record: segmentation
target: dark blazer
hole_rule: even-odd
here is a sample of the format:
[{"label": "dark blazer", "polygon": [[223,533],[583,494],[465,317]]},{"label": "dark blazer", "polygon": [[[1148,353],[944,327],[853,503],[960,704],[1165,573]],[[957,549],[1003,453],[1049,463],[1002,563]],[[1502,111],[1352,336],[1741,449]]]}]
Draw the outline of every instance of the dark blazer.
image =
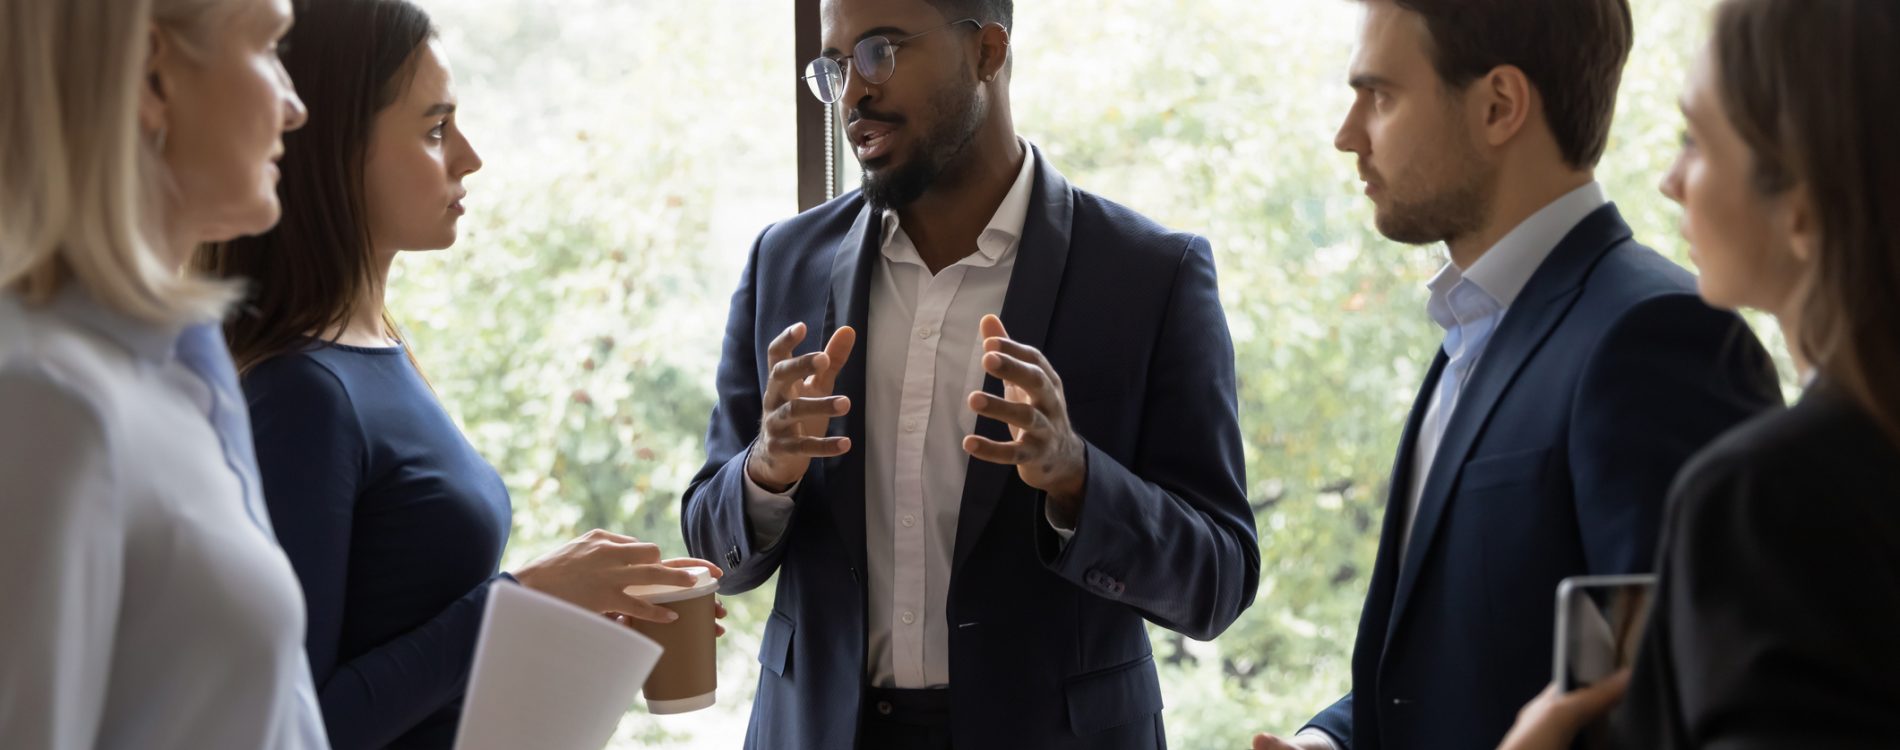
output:
[{"label": "dark blazer", "polygon": [[1725,436],[1690,463],[1672,492],[1657,598],[1626,701],[1613,720],[1623,747],[1668,749],[1891,748],[1900,742],[1900,482],[1900,450],[1848,396],[1823,383],[1790,409],[1758,418]]},{"label": "dark blazer", "polygon": [[[1074,538],[1063,548],[1043,519],[1042,496],[1022,483],[1013,467],[970,461],[948,591],[952,730],[957,748],[1163,748],[1162,700],[1145,620],[1202,640],[1221,634],[1253,600],[1260,556],[1245,487],[1232,345],[1218,296],[1210,245],[1200,237],[1169,231],[1133,212],[1073,187],[1033,150],[1038,163],[1033,196],[1001,316],[1013,337],[1044,352],[1064,381],[1073,426],[1090,444],[1084,506]],[[814,463],[795,493],[795,509],[783,538],[770,549],[754,549],[744,507],[744,461],[760,423],[767,343],[784,328],[802,320],[813,333],[799,351],[815,351],[838,325],[866,326],[871,269],[880,255],[878,222],[855,192],[767,229],[757,242],[732,302],[704,466],[683,497],[682,526],[692,553],[724,564],[723,593],[744,593],[778,573],[776,598],[760,650],[761,674],[746,748],[831,750],[853,747],[866,672],[865,505],[862,452]],[[848,361],[836,389],[859,406],[830,429],[862,445],[865,361],[861,350]],[[1004,425],[982,418],[976,432],[1006,440]],[[1001,384],[991,376],[984,389],[1001,394]]]},{"label": "dark blazer", "polygon": [[1347,748],[1490,748],[1503,738],[1519,709],[1550,681],[1555,588],[1567,576],[1651,571],[1666,489],[1685,461],[1719,434],[1781,400],[1771,361],[1739,317],[1702,304],[1692,275],[1637,242],[1614,206],[1604,206],[1581,221],[1540,266],[1494,332],[1451,417],[1426,481],[1406,559],[1399,560],[1415,442],[1422,413],[1448,360],[1440,350],[1422,386],[1397,453],[1381,542],[1354,649],[1352,692],[1311,721]]}]

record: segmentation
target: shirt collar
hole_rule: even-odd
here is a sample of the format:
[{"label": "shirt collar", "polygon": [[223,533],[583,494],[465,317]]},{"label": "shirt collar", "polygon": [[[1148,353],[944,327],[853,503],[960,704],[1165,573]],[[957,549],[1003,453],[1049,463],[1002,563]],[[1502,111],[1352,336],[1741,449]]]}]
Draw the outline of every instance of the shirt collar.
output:
[{"label": "shirt collar", "polygon": [[[1023,163],[1014,182],[978,239],[976,253],[967,259],[972,265],[991,266],[1003,260],[1015,248],[1023,233],[1031,200],[1036,168],[1035,153],[1026,139],[1017,138],[1024,152]],[[902,232],[897,211],[887,209],[880,215],[883,223],[881,249],[887,259],[921,264],[914,247]]]},{"label": "shirt collar", "polygon": [[1448,264],[1427,284],[1430,294],[1427,309],[1434,322],[1448,332],[1461,325],[1469,324],[1504,310],[1506,306],[1453,264]]},{"label": "shirt collar", "polygon": [[76,281],[68,281],[56,295],[50,307],[54,314],[79,324],[120,345],[142,362],[161,365],[169,363],[175,355],[179,339],[187,325],[161,325],[137,319],[100,304],[91,293]]},{"label": "shirt collar", "polygon": [[1588,216],[1609,202],[1602,184],[1593,181],[1568,193],[1537,212],[1509,232],[1467,269],[1463,271],[1463,277],[1480,287],[1506,309],[1513,304],[1536,271],[1570,232]]}]

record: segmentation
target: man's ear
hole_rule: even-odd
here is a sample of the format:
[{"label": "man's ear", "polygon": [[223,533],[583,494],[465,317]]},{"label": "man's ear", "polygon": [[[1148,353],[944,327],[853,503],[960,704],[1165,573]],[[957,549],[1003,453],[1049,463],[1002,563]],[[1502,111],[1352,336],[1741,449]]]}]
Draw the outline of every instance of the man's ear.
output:
[{"label": "man's ear", "polygon": [[170,37],[154,24],[148,32],[149,54],[143,69],[142,83],[139,91],[138,114],[141,129],[148,133],[162,132],[167,128],[169,117],[170,68],[178,52]]},{"label": "man's ear", "polygon": [[1495,68],[1472,84],[1468,94],[1476,98],[1472,105],[1480,111],[1484,141],[1493,147],[1499,147],[1515,138],[1530,120],[1537,103],[1536,91],[1522,70],[1515,66],[1506,65]]},{"label": "man's ear", "polygon": [[1009,30],[1000,23],[991,23],[983,26],[978,35],[979,49],[977,75],[982,82],[992,82],[999,77],[1008,76],[1010,36]]}]

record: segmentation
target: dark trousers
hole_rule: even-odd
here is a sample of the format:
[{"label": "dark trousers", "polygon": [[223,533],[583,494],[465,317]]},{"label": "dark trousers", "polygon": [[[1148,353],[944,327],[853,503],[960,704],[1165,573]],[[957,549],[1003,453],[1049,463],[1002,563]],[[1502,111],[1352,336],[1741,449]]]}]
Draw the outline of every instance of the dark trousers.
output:
[{"label": "dark trousers", "polygon": [[948,750],[952,748],[950,730],[950,695],[947,689],[915,690],[871,687],[866,689],[858,740],[858,750]]}]

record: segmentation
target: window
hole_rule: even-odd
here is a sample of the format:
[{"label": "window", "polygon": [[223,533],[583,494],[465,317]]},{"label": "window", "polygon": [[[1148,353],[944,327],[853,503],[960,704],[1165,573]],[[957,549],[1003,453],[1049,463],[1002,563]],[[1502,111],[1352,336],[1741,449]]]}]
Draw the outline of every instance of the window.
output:
[{"label": "window", "polygon": [[[703,0],[685,3],[615,0],[424,0],[443,28],[461,88],[463,120],[488,167],[470,180],[472,214],[455,249],[401,260],[390,301],[451,411],[511,485],[517,518],[508,564],[518,564],[595,525],[680,548],[677,498],[699,463],[728,298],[755,234],[823,193],[824,113],[797,82],[798,65],[817,51],[813,0]],[[1351,99],[1343,80],[1358,10],[1347,0],[1095,0],[1083,14],[1070,3],[1019,2],[1012,97],[1018,126],[1074,183],[1213,241],[1239,360],[1243,429],[1263,548],[1263,576],[1257,602],[1223,638],[1203,645],[1156,629],[1171,744],[1182,748],[1243,747],[1255,730],[1292,731],[1346,690],[1355,628],[1384,510],[1384,490],[1400,427],[1440,335],[1424,314],[1424,282],[1442,262],[1442,249],[1401,247],[1376,236],[1349,157],[1333,151],[1331,138]],[[1710,0],[1635,0],[1638,38],[1610,151],[1598,175],[1646,242],[1685,262],[1674,209],[1656,191],[1682,126],[1673,106],[1690,57],[1704,37]],[[616,747],[731,748],[740,744],[759,667],[754,657],[772,596],[769,588],[731,600],[718,707],[702,713],[624,722]],[[858,172],[847,151],[834,147],[833,177],[848,190]]]}]

